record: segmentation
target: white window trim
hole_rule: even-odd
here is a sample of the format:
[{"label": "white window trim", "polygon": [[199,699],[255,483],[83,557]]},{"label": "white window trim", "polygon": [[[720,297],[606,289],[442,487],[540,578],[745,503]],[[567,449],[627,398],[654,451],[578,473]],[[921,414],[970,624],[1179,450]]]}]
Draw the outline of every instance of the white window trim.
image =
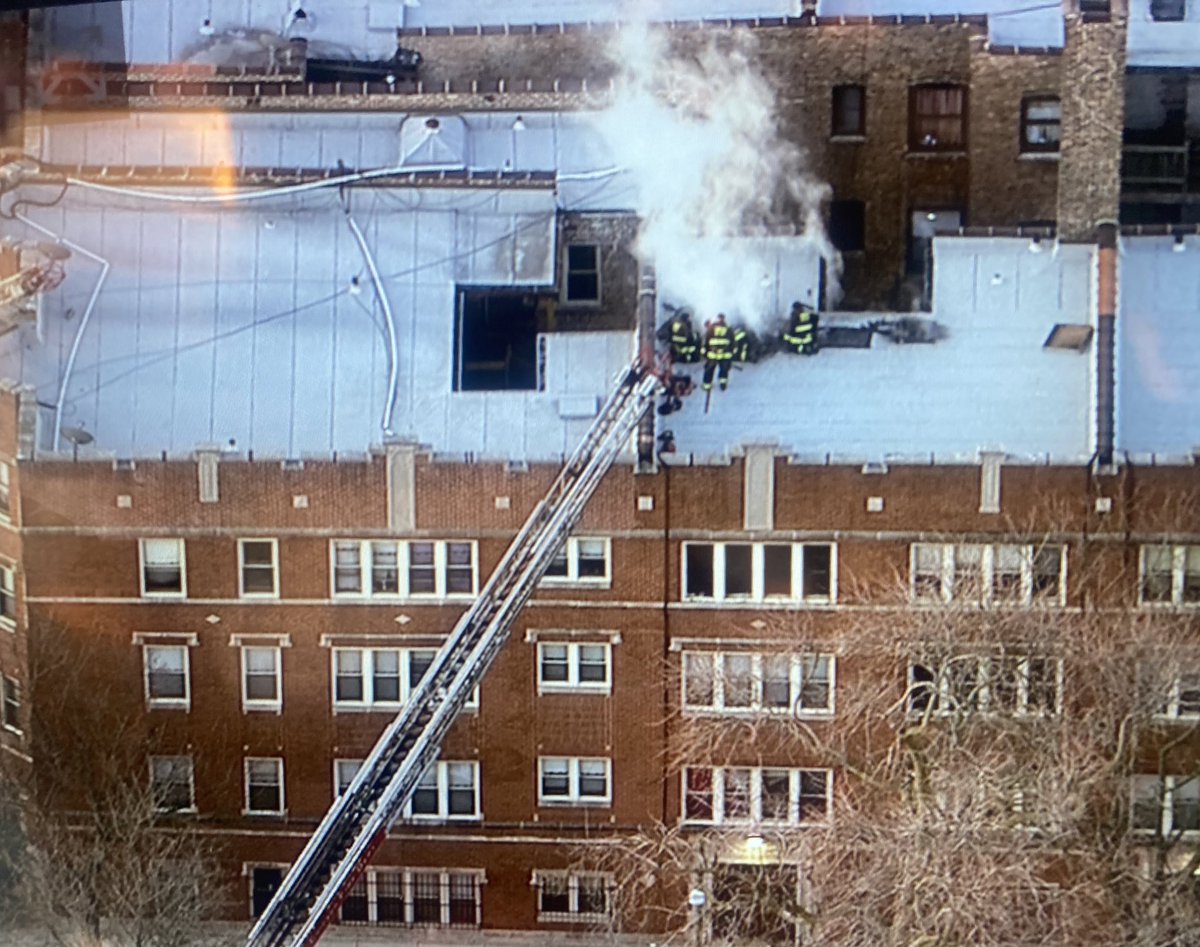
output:
[{"label": "white window trim", "polygon": [[[1028,607],[1032,605],[1063,607],[1066,603],[1068,557],[1066,543],[1050,543],[1045,545],[1059,548],[1058,596],[1035,599],[1033,595],[1034,564],[1039,547],[1031,544],[995,543],[910,543],[909,582],[910,603],[919,606],[934,606],[945,603],[1006,608]],[[994,591],[996,550],[1001,547],[1020,550],[1021,587],[1020,596],[1013,600],[995,599]],[[953,594],[957,552],[967,547],[980,550],[981,599],[956,599]],[[921,548],[933,548],[939,550],[941,594],[938,600],[917,596],[918,567],[918,553]]]},{"label": "white window trim", "polygon": [[[477,541],[461,539],[443,540],[427,539],[395,540],[387,539],[361,540],[350,538],[330,539],[329,550],[331,597],[338,600],[362,599],[379,599],[393,601],[411,600],[421,602],[460,601],[476,598],[479,587],[479,557]],[[435,591],[431,593],[409,593],[410,546],[414,543],[431,543],[434,547],[434,563]],[[397,548],[397,592],[373,592],[371,545],[375,543],[395,543]],[[471,592],[447,592],[448,558],[448,544],[461,544],[471,546]],[[359,591],[338,591],[337,586],[337,567],[336,556],[337,544],[357,543],[359,547]]]},{"label": "white window trim", "polygon": [[[1178,837],[1190,840],[1200,838],[1200,830],[1188,829],[1175,830],[1174,825],[1174,792],[1178,784],[1195,784],[1200,780],[1200,776],[1141,774],[1134,774],[1130,782],[1130,829],[1138,836],[1160,835],[1165,838]],[[1138,777],[1145,777],[1162,783],[1162,797],[1160,801],[1160,822],[1158,830],[1136,826],[1137,784]]]},{"label": "white window trim", "polygon": [[[278,540],[274,538],[262,537],[247,537],[238,539],[238,576],[239,598],[270,599],[279,598],[279,591],[280,585]],[[268,592],[261,592],[245,591],[245,547],[246,543],[268,543],[271,550],[272,591]]]},{"label": "white window trim", "polygon": [[7,523],[13,523],[12,510],[11,475],[11,463],[7,461],[0,461],[0,493],[6,498],[6,502],[0,506],[0,522]]},{"label": "white window trim", "polygon": [[[191,704],[190,667],[190,644],[176,640],[152,640],[141,642],[143,669],[143,678],[145,702],[148,709],[181,709],[190,712]],[[183,655],[184,698],[158,698],[151,695],[149,655],[151,648],[178,648]]]},{"label": "white window trim", "polygon": [[13,604],[14,615],[10,617],[0,613],[0,626],[10,631],[16,630],[17,624],[17,562],[4,557],[0,557],[0,583],[11,586],[6,590],[11,597]]},{"label": "white window trim", "polygon": [[351,758],[339,757],[334,759],[333,764],[333,798],[336,800],[346,791],[340,787],[339,774],[339,766],[342,764],[356,764],[355,776],[351,780],[346,786],[346,790],[352,785],[353,781],[361,770],[366,758]]},{"label": "white window trim", "polygon": [[[544,641],[539,640],[536,645],[537,683],[539,694],[563,693],[582,693],[611,694],[613,672],[612,667],[612,646],[609,642],[589,641],[573,642],[548,640]],[[548,645],[567,648],[567,681],[543,681],[543,658],[544,650]],[[603,649],[605,657],[605,678],[603,682],[584,681],[580,679],[581,651],[583,647],[597,647]]]},{"label": "white window trim", "polygon": [[[789,707],[777,707],[764,705],[765,685],[765,658],[781,655],[755,652],[733,651],[683,651],[681,659],[681,704],[686,714],[705,715],[744,715],[755,714],[788,715],[798,718],[830,718],[836,714],[836,656],[831,653],[795,653],[784,655],[790,659],[789,676]],[[750,706],[724,706],[724,661],[728,655],[747,656],[752,659],[752,696]],[[811,708],[800,705],[803,691],[805,659],[815,659],[826,658],[829,674],[829,702],[827,707]],[[709,657],[713,666],[713,704],[690,704],[687,699],[687,665],[689,656]]]},{"label": "white window trim", "polygon": [[7,696],[7,687],[11,683],[15,690],[17,698],[16,705],[18,715],[23,705],[22,696],[23,689],[20,681],[15,677],[4,673],[0,682],[0,700],[5,706],[0,708],[0,719],[4,730],[17,735],[23,735],[25,731],[19,726],[12,725],[2,718],[6,717]]},{"label": "white window trim", "polygon": [[[1172,679],[1166,701],[1162,705],[1153,715],[1156,719],[1174,721],[1193,721],[1200,720],[1200,709],[1188,712],[1180,712],[1180,696],[1183,689],[1183,682],[1182,675],[1178,674]],[[1197,679],[1197,688],[1189,687],[1188,690],[1200,690],[1200,672],[1188,675]]]},{"label": "white window trim", "polygon": [[[438,813],[434,814],[414,813],[411,796],[403,809],[403,819],[416,823],[466,822],[477,822],[482,820],[480,774],[480,765],[478,761],[466,760],[439,760],[434,765],[436,770],[438,801]],[[449,809],[449,769],[450,765],[467,765],[471,767],[474,810],[472,814],[450,814]]]},{"label": "white window trim", "polygon": [[[615,882],[612,874],[604,872],[575,872],[560,870],[534,870],[531,884],[537,891],[537,923],[597,923],[609,921],[612,916],[612,901]],[[606,904],[608,909],[605,913],[589,912],[582,912],[579,907],[579,889],[581,879],[594,879],[603,883],[606,891]],[[567,912],[545,911],[542,907],[541,896],[544,883],[549,879],[566,880],[569,905]]]},{"label": "white window trim", "polygon": [[[926,667],[935,673],[936,693],[930,696],[939,704],[929,711],[931,716],[946,717],[964,713],[987,715],[992,717],[1035,718],[1056,717],[1061,715],[1063,703],[1064,661],[1049,654],[1010,654],[952,655],[950,661],[976,661],[975,675],[978,682],[974,707],[958,707],[953,690],[953,676],[944,672],[945,661],[935,663],[918,660],[910,661],[907,669],[909,716],[921,716],[925,711],[912,708],[911,699],[918,684],[925,685],[932,683],[915,681],[914,666]],[[1016,661],[1019,674],[1017,681],[1017,703],[1015,709],[991,709],[990,686],[993,662],[1001,657]],[[1049,711],[1029,707],[1030,686],[1029,665],[1032,660],[1054,661],[1055,665],[1055,707]]]},{"label": "white window trim", "polygon": [[[1151,544],[1142,544],[1139,553],[1138,588],[1138,603],[1140,607],[1161,609],[1168,608],[1176,608],[1191,609],[1200,608],[1200,601],[1192,602],[1183,602],[1183,594],[1187,552],[1189,548],[1196,548],[1197,544]],[[1167,548],[1172,551],[1172,583],[1171,600],[1168,602],[1145,599],[1146,558],[1149,550]]]},{"label": "white window trim", "polygon": [[[138,540],[139,564],[139,586],[141,596],[145,598],[162,599],[186,599],[188,584],[187,579],[186,542],[183,538],[173,537],[146,537]],[[158,540],[171,540],[177,543],[179,552],[180,591],[148,591],[146,587],[146,575],[145,544],[149,539]]]},{"label": "white window trim", "polygon": [[[396,644],[365,647],[333,644],[330,649],[330,662],[331,704],[334,714],[349,712],[393,711],[404,706],[411,698],[412,692],[410,668],[414,652],[434,651],[435,655],[440,646],[433,645],[421,646]],[[374,700],[374,667],[375,655],[379,652],[398,652],[399,701]],[[358,652],[361,657],[361,674],[363,697],[361,701],[339,700],[337,696],[338,670],[337,666],[338,654],[344,652]],[[463,707],[464,712],[477,712],[479,708],[479,689],[477,684]]]},{"label": "white window trim", "polygon": [[[728,603],[738,606],[748,602],[794,602],[809,605],[833,605],[837,603],[838,579],[838,545],[833,542],[819,542],[757,541],[751,542],[729,541],[699,542],[685,541],[680,547],[681,602]],[[765,546],[792,546],[791,594],[787,596],[779,595],[765,595],[765,554]],[[725,555],[727,546],[751,546],[751,591],[749,595],[728,596],[725,591]],[[687,551],[690,546],[712,547],[713,561],[713,595],[705,596],[688,593]],[[806,594],[803,581],[806,550],[811,547],[828,547],[830,551],[830,589],[828,595]]]},{"label": "white window trim", "polygon": [[[612,804],[613,781],[611,757],[539,756],[537,768],[537,797],[539,806],[608,807]],[[545,763],[550,760],[566,760],[568,764],[568,791],[566,795],[545,796],[543,792]],[[581,762],[603,762],[605,771],[605,794],[601,796],[583,796],[580,791],[580,766]]]},{"label": "white window trim", "polygon": [[[244,802],[243,815],[250,816],[272,816],[279,817],[287,815],[285,787],[285,771],[283,758],[277,757],[245,757],[243,769],[244,777]],[[279,804],[278,809],[262,810],[253,809],[251,805],[251,783],[250,778],[251,764],[258,762],[268,762],[276,764],[276,772],[278,776]]]},{"label": "white window trim", "polygon": [[[564,548],[567,561],[567,576],[544,575],[540,582],[541,587],[549,588],[572,587],[597,588],[612,588],[612,545],[610,537],[592,536],[572,536],[567,539]],[[603,542],[605,572],[603,576],[589,577],[580,577],[579,572],[580,555],[579,548],[582,542]]]},{"label": "white window trim", "polygon": [[[683,768],[681,772],[681,795],[680,822],[686,825],[828,826],[832,820],[833,790],[833,771],[827,768],[809,767],[696,766]],[[762,779],[764,771],[786,771],[789,775],[789,793],[788,816],[787,820],[767,819],[763,818],[763,802]],[[691,818],[687,817],[687,776],[690,769],[710,770],[712,774],[712,819]],[[727,770],[747,770],[750,774],[750,814],[746,817],[731,818],[724,816],[725,776]],[[823,772],[825,779],[825,816],[819,821],[800,821],[800,792],[802,772]]]},{"label": "white window trim", "polygon": [[[564,240],[562,256],[562,278],[560,298],[561,303],[572,306],[585,306],[596,307],[600,305],[603,299],[603,265],[602,244],[592,241],[580,241]],[[596,273],[596,297],[574,298],[569,295],[570,259],[569,251],[570,247],[592,247],[595,251]]]},{"label": "white window trim", "polygon": [[[273,642],[263,642],[243,641],[239,648],[239,658],[241,677],[242,712],[268,711],[281,714],[283,705],[282,672],[282,647],[277,640]],[[274,672],[276,697],[272,699],[249,698],[248,683],[249,670],[247,660],[250,649],[274,652]]]},{"label": "white window trim", "polygon": [[156,760],[167,759],[188,760],[188,777],[189,797],[191,801],[191,806],[181,809],[165,809],[155,806],[155,812],[165,814],[193,814],[199,811],[196,802],[194,757],[188,754],[157,754],[149,757],[148,761],[152,788],[154,784],[154,764]]},{"label": "white window trim", "polygon": [[[437,927],[457,929],[476,928],[481,926],[482,888],[487,881],[485,872],[481,869],[373,867],[367,869],[361,879],[365,888],[368,918],[365,922],[355,921],[342,921],[339,916],[338,923],[350,926],[378,926],[390,928],[428,927],[427,922],[416,922],[414,910],[415,890],[414,876],[418,874],[439,874],[439,899],[440,917]],[[468,876],[474,879],[473,891],[475,904],[475,920],[471,925],[451,922],[450,876]],[[399,875],[401,892],[404,904],[404,920],[399,922],[380,921],[378,915],[378,883],[380,875]]]}]

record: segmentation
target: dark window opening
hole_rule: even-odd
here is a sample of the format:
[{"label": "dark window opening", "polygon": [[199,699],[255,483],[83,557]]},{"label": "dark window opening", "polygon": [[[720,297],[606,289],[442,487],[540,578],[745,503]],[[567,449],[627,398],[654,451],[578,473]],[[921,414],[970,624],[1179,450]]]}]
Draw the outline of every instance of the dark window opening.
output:
[{"label": "dark window opening", "polygon": [[829,237],[835,248],[844,253],[861,251],[865,250],[865,202],[857,200],[835,200],[830,203],[829,222]]},{"label": "dark window opening", "polygon": [[1057,152],[1060,146],[1061,132],[1061,102],[1056,96],[1023,99],[1021,109],[1021,130],[1020,151],[1025,152]]},{"label": "dark window opening", "polygon": [[259,917],[266,909],[282,881],[284,871],[280,868],[266,867],[257,867],[252,870],[252,916]]},{"label": "dark window opening", "polygon": [[536,390],[538,386],[538,310],[536,296],[507,290],[459,290],[454,345],[454,391]]},{"label": "dark window opening", "polygon": [[865,88],[860,85],[840,85],[832,88],[832,116],[831,135],[836,136],[865,136]]},{"label": "dark window opening", "polygon": [[909,114],[909,147],[912,152],[963,151],[966,146],[966,92],[963,86],[938,84],[914,86],[910,91]]},{"label": "dark window opening", "polygon": [[595,303],[600,301],[600,273],[599,264],[600,258],[599,247],[593,244],[578,244],[566,246],[564,288],[564,301]]},{"label": "dark window opening", "polygon": [[1159,22],[1178,22],[1185,19],[1186,11],[1186,0],[1150,0],[1150,15],[1153,20]]},{"label": "dark window opening", "polygon": [[686,546],[686,572],[687,580],[685,596],[712,597],[714,593],[713,546],[693,544]]},{"label": "dark window opening", "polygon": [[811,545],[804,547],[803,576],[803,594],[805,598],[818,597],[829,597],[831,592],[831,547],[827,545]]},{"label": "dark window opening", "polygon": [[792,545],[765,545],[764,550],[764,596],[792,597]]},{"label": "dark window opening", "polygon": [[727,597],[736,596],[749,596],[752,591],[752,547],[748,545],[736,545],[730,544],[725,547],[725,593]]}]

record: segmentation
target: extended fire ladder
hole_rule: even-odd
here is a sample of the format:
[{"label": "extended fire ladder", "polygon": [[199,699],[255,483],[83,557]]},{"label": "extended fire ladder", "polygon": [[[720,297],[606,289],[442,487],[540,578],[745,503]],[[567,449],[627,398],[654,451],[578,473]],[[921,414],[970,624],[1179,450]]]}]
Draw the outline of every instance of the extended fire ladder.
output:
[{"label": "extended fire ladder", "polygon": [[387,828],[409,799],[424,771],[437,759],[444,738],[468,698],[505,642],[512,624],[617,456],[627,447],[640,418],[652,404],[660,381],[649,368],[634,362],[541,502],[537,505],[476,600],[464,614],[402,711],[387,727],[346,791],[336,799],[247,937],[247,947],[311,947],[331,921],[343,897],[386,836]]}]

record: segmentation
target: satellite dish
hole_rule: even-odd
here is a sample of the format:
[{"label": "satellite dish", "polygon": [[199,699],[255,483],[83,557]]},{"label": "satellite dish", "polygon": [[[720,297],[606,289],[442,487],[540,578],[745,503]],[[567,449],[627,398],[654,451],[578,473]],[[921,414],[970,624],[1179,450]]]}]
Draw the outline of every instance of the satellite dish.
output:
[{"label": "satellite dish", "polygon": [[63,427],[60,432],[62,437],[77,447],[91,444],[94,440],[94,436],[82,427]]}]

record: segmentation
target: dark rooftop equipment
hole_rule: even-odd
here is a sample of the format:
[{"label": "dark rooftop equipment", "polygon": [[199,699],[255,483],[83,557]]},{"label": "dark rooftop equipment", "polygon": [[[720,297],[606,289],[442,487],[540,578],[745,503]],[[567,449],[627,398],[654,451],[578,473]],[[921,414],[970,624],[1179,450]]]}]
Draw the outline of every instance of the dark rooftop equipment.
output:
[{"label": "dark rooftop equipment", "polygon": [[360,60],[316,57],[306,59],[305,78],[306,82],[393,82],[404,79],[414,79],[422,62],[421,52],[400,46],[389,60]]}]

